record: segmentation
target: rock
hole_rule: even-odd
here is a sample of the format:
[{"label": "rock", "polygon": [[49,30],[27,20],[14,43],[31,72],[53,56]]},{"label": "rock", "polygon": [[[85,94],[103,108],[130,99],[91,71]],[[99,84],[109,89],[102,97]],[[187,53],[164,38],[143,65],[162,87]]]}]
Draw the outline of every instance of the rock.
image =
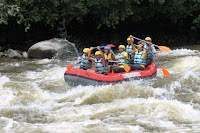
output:
[{"label": "rock", "polygon": [[0,52],[0,57],[3,57],[4,55],[4,53],[2,52]]},{"label": "rock", "polygon": [[55,56],[57,52],[61,49],[63,49],[63,47],[67,48],[66,54],[70,55],[72,50],[73,51],[74,51],[74,47],[71,45],[69,41],[62,39],[49,39],[51,40],[42,41],[35,44],[29,48],[28,53],[29,57],[32,58],[41,58],[39,59],[47,58],[51,58]]},{"label": "rock", "polygon": [[22,51],[22,56],[24,59],[28,59],[28,54],[25,50],[23,53]]},{"label": "rock", "polygon": [[5,55],[8,55],[6,56],[12,58],[21,59],[22,58],[21,54],[20,54],[16,51],[12,49],[7,49],[9,50],[5,51]]},{"label": "rock", "polygon": [[22,55],[23,52],[19,50],[15,50],[16,52]]}]

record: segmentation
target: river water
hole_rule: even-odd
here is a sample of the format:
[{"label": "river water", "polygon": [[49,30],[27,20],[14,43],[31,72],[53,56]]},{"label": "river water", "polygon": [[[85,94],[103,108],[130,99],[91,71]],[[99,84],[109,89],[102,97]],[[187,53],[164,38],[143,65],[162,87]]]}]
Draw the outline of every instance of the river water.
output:
[{"label": "river water", "polygon": [[158,73],[156,78],[149,80],[140,80],[120,83],[120,84],[101,86],[96,87],[92,86],[81,86],[74,87],[68,86],[63,77],[67,65],[72,64],[76,61],[63,61],[55,59],[31,60],[15,60],[0,58],[0,132],[10,133],[15,132],[19,133],[26,132],[49,133],[94,132],[98,133],[111,132],[111,133],[120,132],[124,133],[135,132],[200,132],[200,53],[198,50],[184,49],[176,49],[166,53],[159,52],[159,57],[163,66],[173,75],[164,79],[161,69],[158,69]]}]

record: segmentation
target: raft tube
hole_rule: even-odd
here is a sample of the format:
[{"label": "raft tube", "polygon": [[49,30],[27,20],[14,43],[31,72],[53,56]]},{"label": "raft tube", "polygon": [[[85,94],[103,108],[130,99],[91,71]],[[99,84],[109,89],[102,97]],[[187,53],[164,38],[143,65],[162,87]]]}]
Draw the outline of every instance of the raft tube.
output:
[{"label": "raft tube", "polygon": [[67,69],[64,75],[64,78],[67,83],[72,86],[83,85],[83,86],[92,85],[96,86],[101,85],[113,84],[125,81],[129,81],[133,79],[142,79],[153,78],[156,76],[157,70],[155,64],[149,64],[151,65],[147,66],[145,70],[137,70],[131,71],[127,73],[126,72],[118,73],[110,73],[106,75],[100,74],[94,73],[96,72],[91,72],[86,70],[78,69],[75,68]]}]

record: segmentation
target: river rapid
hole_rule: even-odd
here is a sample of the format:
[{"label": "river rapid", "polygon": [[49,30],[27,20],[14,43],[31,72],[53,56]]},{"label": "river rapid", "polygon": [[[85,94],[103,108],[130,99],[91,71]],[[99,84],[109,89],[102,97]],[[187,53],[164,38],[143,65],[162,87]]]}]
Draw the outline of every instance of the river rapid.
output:
[{"label": "river rapid", "polygon": [[72,64],[77,60],[68,61],[64,61],[56,59],[30,60],[19,60],[0,58],[0,133],[19,133],[26,132],[31,133],[35,132],[40,133],[47,132],[52,133],[91,132],[100,133],[109,132],[113,133],[118,132],[124,133],[139,132],[168,132],[172,133],[177,132],[200,132],[200,54],[199,50],[183,49],[176,49],[167,53],[159,52],[159,58],[162,64],[172,75],[166,78],[164,77],[159,67],[156,78],[149,80],[135,80],[114,85],[98,86],[81,86],[71,87],[65,82],[63,77],[67,65]]}]

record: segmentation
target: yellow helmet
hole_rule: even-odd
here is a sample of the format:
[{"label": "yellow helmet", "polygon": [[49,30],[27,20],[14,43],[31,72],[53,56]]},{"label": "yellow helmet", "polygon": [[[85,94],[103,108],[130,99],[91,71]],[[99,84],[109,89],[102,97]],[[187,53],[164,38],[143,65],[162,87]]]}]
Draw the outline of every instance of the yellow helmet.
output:
[{"label": "yellow helmet", "polygon": [[145,40],[146,41],[151,41],[152,43],[152,39],[150,37],[146,37]]},{"label": "yellow helmet", "polygon": [[144,45],[143,44],[139,44],[139,45],[136,46],[138,47],[143,47]]},{"label": "yellow helmet", "polygon": [[134,42],[134,38],[132,38],[128,37],[127,40],[127,41],[131,41]]},{"label": "yellow helmet", "polygon": [[84,48],[83,51],[85,53],[89,53],[90,49],[88,48]]},{"label": "yellow helmet", "polygon": [[95,53],[95,57],[97,55],[101,55],[101,52],[100,51],[96,51]]},{"label": "yellow helmet", "polygon": [[120,49],[120,48],[125,50],[125,46],[123,45],[119,45],[118,49]]}]

